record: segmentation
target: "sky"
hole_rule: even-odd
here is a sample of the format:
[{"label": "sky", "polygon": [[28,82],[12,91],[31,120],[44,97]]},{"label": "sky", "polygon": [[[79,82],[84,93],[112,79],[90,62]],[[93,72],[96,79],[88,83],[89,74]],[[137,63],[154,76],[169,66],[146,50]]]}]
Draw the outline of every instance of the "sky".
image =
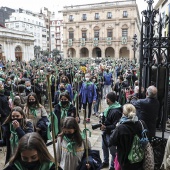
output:
[{"label": "sky", "polygon": [[[119,1],[117,0],[84,0],[86,1],[78,0],[0,0],[0,6],[4,6],[16,9],[19,8],[21,8],[32,11],[33,12],[40,12],[40,8],[45,7],[46,7],[53,12],[58,13],[55,11],[62,10],[63,6],[79,5],[82,4],[98,3],[103,2],[108,2]],[[145,0],[136,0],[137,4],[138,4],[139,12],[140,12],[147,8],[147,4]],[[157,1],[159,0],[155,0],[155,4]]]}]

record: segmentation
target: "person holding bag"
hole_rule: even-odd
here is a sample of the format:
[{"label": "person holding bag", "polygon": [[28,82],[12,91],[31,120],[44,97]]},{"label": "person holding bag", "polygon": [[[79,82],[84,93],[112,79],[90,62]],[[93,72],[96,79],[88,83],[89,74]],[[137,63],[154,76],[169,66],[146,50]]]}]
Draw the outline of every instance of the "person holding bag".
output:
[{"label": "person holding bag", "polygon": [[[134,142],[134,138],[137,134],[140,140],[142,138],[141,134],[142,132],[142,128],[141,124],[138,120],[138,118],[136,115],[136,111],[135,107],[131,104],[125,104],[123,107],[123,115],[118,124],[118,125],[113,132],[110,137],[109,144],[109,146],[113,146],[111,145],[117,146],[117,158],[121,168],[121,170],[143,170],[143,160],[139,162],[133,163],[130,162],[129,158],[129,154],[131,150],[133,142]],[[143,121],[142,123],[145,128],[146,126]]]}]

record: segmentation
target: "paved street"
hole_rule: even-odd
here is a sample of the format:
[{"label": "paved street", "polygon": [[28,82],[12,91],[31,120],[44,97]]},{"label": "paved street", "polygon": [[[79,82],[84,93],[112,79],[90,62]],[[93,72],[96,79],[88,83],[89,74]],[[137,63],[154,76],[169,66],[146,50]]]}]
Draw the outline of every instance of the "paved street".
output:
[{"label": "paved street", "polygon": [[[91,143],[92,149],[99,150],[100,150],[100,155],[102,160],[103,158],[103,156],[101,144],[101,131],[99,129],[93,130],[92,131],[91,125],[94,124],[98,123],[98,119],[97,117],[92,115],[91,119],[91,123],[89,124],[87,124],[87,128],[89,128],[91,130],[92,134],[90,138],[89,139]],[[0,154],[0,170],[2,170],[3,166],[4,166],[5,152],[3,152],[4,151],[7,149],[4,147],[2,152],[1,151]],[[83,113],[80,113],[81,120],[80,127],[82,131],[84,129],[83,118]],[[107,107],[106,102],[104,99],[102,102],[102,109],[101,109],[102,111]],[[49,150],[51,154],[53,153],[53,149],[52,145],[48,147]],[[165,133],[165,138],[168,138],[169,137],[169,133]],[[161,136],[162,134],[161,132],[157,132],[157,136]],[[105,168],[107,169],[103,169],[103,170],[107,170],[110,168]]]}]

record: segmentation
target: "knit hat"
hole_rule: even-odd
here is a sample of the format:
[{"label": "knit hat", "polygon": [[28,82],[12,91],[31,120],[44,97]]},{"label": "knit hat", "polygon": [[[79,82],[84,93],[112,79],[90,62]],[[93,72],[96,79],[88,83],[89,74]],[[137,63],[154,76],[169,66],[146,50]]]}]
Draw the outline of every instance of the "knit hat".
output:
[{"label": "knit hat", "polygon": [[113,92],[111,92],[107,94],[107,98],[112,102],[114,103],[116,100],[116,94]]}]

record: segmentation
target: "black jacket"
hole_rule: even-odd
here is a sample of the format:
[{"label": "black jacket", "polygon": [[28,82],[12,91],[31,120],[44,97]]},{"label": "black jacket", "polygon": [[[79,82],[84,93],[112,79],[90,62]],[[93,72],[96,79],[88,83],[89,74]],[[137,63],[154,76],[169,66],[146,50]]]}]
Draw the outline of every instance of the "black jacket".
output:
[{"label": "black jacket", "polygon": [[106,127],[105,133],[106,132],[108,134],[110,134],[112,130],[114,130],[116,126],[116,125],[119,121],[122,115],[122,108],[120,107],[121,108],[116,108],[112,109],[111,108],[108,112],[107,118],[106,116],[104,124]]},{"label": "black jacket", "polygon": [[[61,124],[60,126],[61,112],[61,107],[58,103],[55,107],[54,112],[58,119],[58,124],[59,130],[60,128]],[[70,116],[75,118],[76,116],[76,108],[72,105],[74,104],[71,104],[68,110],[67,114],[68,118]]]},{"label": "black jacket", "polygon": [[133,104],[135,106],[139,120],[143,120],[145,122],[149,132],[149,138],[153,137],[155,136],[156,128],[156,122],[159,110],[159,101],[157,99],[146,97],[148,98],[142,99],[138,99],[140,100],[133,99],[131,100],[131,104]]},{"label": "black jacket", "polygon": [[0,94],[0,113],[1,117],[0,121],[2,124],[4,120],[9,116],[10,112],[9,103],[8,105],[8,100],[7,96],[3,95],[5,94]]},{"label": "black jacket", "polygon": [[[140,122],[138,121],[134,123],[132,122],[125,122],[117,126],[115,130],[113,132],[110,137],[109,144],[109,146],[113,146],[111,145],[117,146],[117,148],[118,160],[121,166],[122,170],[138,170],[138,168],[142,167],[142,162],[133,164],[130,164],[129,160],[128,159],[128,155],[130,151],[133,141],[133,139],[136,134],[141,138],[142,128],[142,126]],[[144,122],[142,121],[144,128],[146,128],[146,126]]]},{"label": "black jacket", "polygon": [[[11,155],[10,136],[11,136],[10,128],[9,124],[4,124],[3,126],[2,124],[3,133],[3,137],[2,135],[3,139],[1,141],[0,139],[0,144],[1,148],[3,146],[7,146],[7,147],[6,162],[5,160],[6,164],[9,160]],[[26,127],[27,128],[23,129],[20,127],[17,128],[16,131],[19,139],[27,133],[29,133],[33,132],[33,126],[31,122],[27,121],[26,126]]]},{"label": "black jacket", "polygon": [[[17,167],[13,164],[10,165],[3,170],[18,170],[18,168],[15,168]],[[56,168],[55,169],[55,164],[53,164],[51,168],[47,170],[55,170]],[[60,168],[58,168],[58,170],[63,170]],[[31,170],[33,170],[32,168]],[[28,170],[29,170],[29,169],[28,168]]]}]

